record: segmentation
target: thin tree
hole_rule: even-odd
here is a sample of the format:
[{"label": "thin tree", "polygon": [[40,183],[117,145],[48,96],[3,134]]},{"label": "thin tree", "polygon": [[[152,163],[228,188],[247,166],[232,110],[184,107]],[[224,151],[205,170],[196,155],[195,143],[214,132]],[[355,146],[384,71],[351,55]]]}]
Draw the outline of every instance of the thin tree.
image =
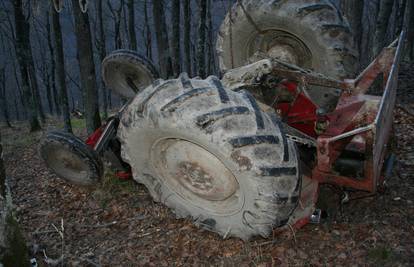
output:
[{"label": "thin tree", "polygon": [[[0,108],[6,123],[7,127],[12,127],[10,120],[9,112],[7,103],[6,90],[6,68],[7,64],[1,68],[0,69]],[[1,46],[2,48],[1,53],[6,56],[6,45],[4,41],[3,36],[0,37],[1,42]],[[19,112],[16,112],[16,116],[17,114]]]},{"label": "thin tree", "polygon": [[406,25],[408,25],[407,28],[408,33],[407,31],[408,50],[409,56],[411,60],[414,60],[414,5],[413,1],[409,0],[407,6],[407,17],[406,15],[407,20]]},{"label": "thin tree", "polygon": [[[50,17],[49,11],[46,16],[47,42],[48,46],[48,50],[50,54],[50,72],[51,86],[53,94],[53,100],[56,114],[59,116],[61,115],[61,109],[59,105],[59,100],[58,102],[59,97],[58,92],[56,86],[56,75],[55,68],[56,70],[55,53],[55,49],[53,46],[52,41],[52,37],[51,32],[54,30],[51,28]],[[50,7],[52,13],[54,9],[53,6]]]},{"label": "thin tree", "polygon": [[[118,8],[114,8],[112,5],[110,0],[107,0],[107,4],[112,15],[114,24],[114,37],[115,49],[119,49],[123,48],[122,35],[121,27],[122,11],[123,13],[124,0],[120,0],[120,2]],[[112,91],[108,89],[108,102],[109,108],[112,108]]]},{"label": "thin tree", "polygon": [[[28,22],[28,26],[29,28],[27,30],[29,34],[29,48],[31,48],[27,51],[28,55],[28,72],[30,84],[32,91],[36,107],[40,116],[41,121],[44,123],[46,119],[41,96],[37,77],[38,77],[36,70],[34,57],[33,54],[31,47],[31,40],[30,38],[31,26],[30,22]],[[31,6],[29,3],[28,8],[28,13],[27,20],[31,19],[29,18],[34,18],[31,13]]]},{"label": "thin tree", "polygon": [[120,49],[123,47],[122,40],[121,29],[121,25],[122,13],[124,4],[124,0],[121,0],[119,5],[118,8],[114,8],[112,5],[110,0],[108,0],[107,3],[112,14],[114,21],[114,30],[115,36],[114,34],[115,42],[115,49]]},{"label": "thin tree", "polygon": [[[46,95],[47,105],[49,112],[49,114],[53,114],[53,101],[52,90],[50,82],[49,63],[48,65],[49,59],[46,55],[46,50],[40,48],[38,52],[40,57],[37,61],[37,68],[40,73],[40,77],[44,86],[46,90]],[[38,47],[43,47],[44,45],[43,41],[44,39],[44,32],[42,32],[36,24],[33,24],[36,34],[35,36],[37,40]],[[46,31],[48,31],[49,16],[49,12],[50,11],[46,10]],[[39,20],[35,19],[33,20],[42,27],[44,26]]]},{"label": "thin tree", "polygon": [[0,108],[7,127],[12,127],[12,126],[10,122],[9,110],[8,109],[6,93],[6,80],[5,69],[4,67],[0,69]]},{"label": "thin tree", "polygon": [[181,70],[180,41],[180,0],[173,0],[172,3],[172,12],[171,16],[172,32],[172,39],[171,43],[172,53],[172,62],[174,75],[177,77],[180,74]]},{"label": "thin tree", "polygon": [[40,124],[37,117],[37,110],[30,85],[29,70],[29,65],[31,54],[29,24],[23,12],[23,5],[22,0],[14,0],[13,4],[14,8],[15,20],[16,42],[15,44],[16,48],[17,62],[18,60],[21,75],[23,95],[24,105],[26,107],[30,125],[30,131],[36,131],[41,129]]},{"label": "thin tree", "polygon": [[362,41],[363,28],[362,21],[364,9],[364,1],[362,0],[342,0],[341,3],[341,8],[347,19],[348,20],[353,31],[355,45],[360,52]]},{"label": "thin tree", "polygon": [[157,42],[158,54],[160,70],[162,78],[167,78],[173,75],[172,67],[172,63],[169,48],[169,43],[166,24],[165,13],[164,5],[163,0],[153,0],[153,15],[155,31]]},{"label": "thin tree", "polygon": [[197,57],[198,67],[198,71],[197,69],[198,75],[203,79],[206,75],[206,57],[205,53],[206,47],[206,29],[207,7],[207,0],[200,0],[199,3],[199,15],[198,36]]},{"label": "thin tree", "polygon": [[135,50],[137,50],[137,43],[135,27],[135,6],[134,4],[135,0],[128,0],[127,4],[128,10],[128,27],[130,43],[130,49]]},{"label": "thin tree", "polygon": [[184,0],[183,6],[184,14],[183,21],[184,19],[184,30],[183,34],[184,50],[184,62],[185,70],[190,76],[191,78],[192,74],[191,52],[191,14],[191,1],[189,0]]},{"label": "thin tree", "polygon": [[147,1],[149,0],[144,0],[144,20],[143,37],[144,41],[145,39],[146,54],[147,58],[151,59],[152,61],[152,40],[150,27],[149,25],[148,12]]},{"label": "thin tree", "polygon": [[[106,40],[104,26],[102,1],[97,1],[97,8],[96,10],[97,14],[99,34],[98,45],[99,55],[101,62],[103,61],[106,56]],[[103,119],[107,119],[108,117],[108,98],[107,89],[103,80],[101,76],[101,90],[103,102]]]},{"label": "thin tree", "polygon": [[215,73],[215,63],[214,44],[214,38],[213,34],[214,28],[213,30],[212,16],[211,11],[212,13],[212,0],[208,0],[207,11],[207,33],[208,39],[207,37],[208,42],[207,61],[207,75],[211,75]]},{"label": "thin tree", "polygon": [[376,25],[374,47],[374,54],[377,55],[384,46],[386,41],[386,36],[388,25],[392,11],[394,3],[394,0],[381,0],[380,2],[380,6],[378,16],[376,21]]},{"label": "thin tree", "polygon": [[62,39],[62,34],[60,20],[60,16],[58,12],[54,9],[52,9],[52,22],[53,26],[54,42],[56,53],[55,52],[56,71],[56,75],[59,86],[59,101],[61,109],[63,116],[64,128],[66,132],[72,133],[72,129],[71,122],[68,99],[68,95],[67,91],[65,69],[65,60]]},{"label": "thin tree", "polygon": [[23,114],[24,119],[28,119],[28,113],[25,104],[24,97],[24,93],[20,82],[18,73],[19,71],[15,60],[12,61],[13,69],[13,74],[17,91],[22,108]]},{"label": "thin tree", "polygon": [[75,29],[80,71],[80,77],[82,89],[83,100],[85,111],[86,127],[89,134],[93,133],[101,124],[98,101],[98,93],[96,79],[95,67],[93,53],[92,42],[89,19],[88,12],[82,12],[78,0],[72,0],[73,11],[73,15],[75,19]]}]

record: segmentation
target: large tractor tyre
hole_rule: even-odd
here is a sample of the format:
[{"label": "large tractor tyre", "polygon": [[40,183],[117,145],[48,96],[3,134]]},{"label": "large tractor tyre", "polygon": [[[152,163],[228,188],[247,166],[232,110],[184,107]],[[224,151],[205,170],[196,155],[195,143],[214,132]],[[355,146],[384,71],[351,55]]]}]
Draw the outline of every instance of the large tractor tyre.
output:
[{"label": "large tractor tyre", "polygon": [[40,153],[46,164],[58,177],[72,184],[84,186],[91,186],[99,183],[104,172],[103,164],[98,154],[77,137],[68,133],[56,131],[46,133],[48,134],[42,141],[40,148]]},{"label": "large tractor tyre", "polygon": [[301,184],[301,179],[299,174],[297,153],[294,144],[282,134],[281,123],[260,110],[254,98],[248,92],[235,92],[225,89],[217,78],[212,76],[205,80],[191,79],[184,73],[178,79],[165,81],[159,80],[136,97],[123,113],[118,133],[118,137],[122,144],[122,158],[131,165],[134,177],[140,183],[145,185],[154,199],[172,208],[178,218],[191,217],[197,225],[226,237],[233,236],[247,240],[251,236],[260,235],[267,238],[274,227],[285,225],[298,202]]},{"label": "large tractor tyre", "polygon": [[109,54],[102,62],[102,76],[107,87],[108,87],[123,98],[130,99],[134,97],[142,90],[149,86],[153,81],[159,77],[159,73],[154,65],[150,60],[134,51],[122,49],[120,50],[116,50]]},{"label": "large tractor tyre", "polygon": [[[357,61],[358,53],[354,48],[354,42],[349,24],[336,8],[327,0],[282,0],[278,1],[272,0],[243,0],[237,2],[227,15],[219,31],[217,42],[217,50],[220,67],[223,73],[230,69],[236,68],[265,57],[276,58],[301,67],[315,71],[336,79],[350,78],[354,75],[358,67]],[[336,101],[339,94],[338,90],[321,90],[321,88],[310,88],[309,92],[313,100],[322,107]]]}]

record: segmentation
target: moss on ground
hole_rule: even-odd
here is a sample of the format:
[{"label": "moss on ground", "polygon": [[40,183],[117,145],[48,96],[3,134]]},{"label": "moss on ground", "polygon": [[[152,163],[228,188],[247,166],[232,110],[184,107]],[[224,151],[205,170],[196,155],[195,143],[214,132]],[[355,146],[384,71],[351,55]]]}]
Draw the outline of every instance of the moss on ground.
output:
[{"label": "moss on ground", "polygon": [[394,255],[391,249],[386,247],[380,246],[382,247],[377,247],[369,250],[368,255],[369,260],[379,266],[383,266],[388,264],[392,262],[394,258]]},{"label": "moss on ground", "polygon": [[0,249],[0,261],[5,267],[10,266],[29,266],[29,258],[25,241],[23,236],[20,231],[18,224],[11,212],[6,215],[5,224],[5,229],[6,243],[8,247],[2,251]]}]

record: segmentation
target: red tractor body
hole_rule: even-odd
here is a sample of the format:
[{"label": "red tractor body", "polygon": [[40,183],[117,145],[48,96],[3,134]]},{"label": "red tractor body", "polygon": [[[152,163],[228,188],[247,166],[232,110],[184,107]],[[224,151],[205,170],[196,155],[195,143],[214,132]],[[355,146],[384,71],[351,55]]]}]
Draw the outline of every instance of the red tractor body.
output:
[{"label": "red tractor body", "polygon": [[[288,90],[297,94],[296,101],[290,105],[285,103],[274,106],[276,110],[286,120],[288,125],[312,137],[316,137],[316,156],[314,164],[302,161],[303,181],[301,197],[301,203],[292,217],[297,228],[307,223],[314,209],[309,207],[313,207],[317,200],[319,184],[329,183],[344,188],[356,190],[366,194],[374,194],[384,183],[384,163],[389,147],[388,142],[391,134],[393,121],[393,110],[395,106],[399,66],[404,37],[405,33],[402,33],[399,40],[383,50],[380,55],[355,79],[338,82],[335,87],[343,90],[335,110],[320,118],[316,114],[317,107],[303,92],[297,93],[298,86],[291,82],[285,84]],[[307,80],[309,84],[321,86],[332,86],[332,80],[316,79],[316,77],[305,74],[296,74],[289,73],[291,80],[298,82]],[[382,96],[375,96],[366,94],[368,90],[382,74],[382,79],[380,84]],[[317,134],[315,128],[321,119],[326,128],[321,134]]]}]

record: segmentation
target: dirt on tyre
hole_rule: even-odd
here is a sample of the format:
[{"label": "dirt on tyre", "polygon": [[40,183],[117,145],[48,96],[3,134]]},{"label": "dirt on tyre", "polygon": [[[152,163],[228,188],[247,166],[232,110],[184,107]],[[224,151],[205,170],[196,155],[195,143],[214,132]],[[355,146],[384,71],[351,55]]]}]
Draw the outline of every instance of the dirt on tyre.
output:
[{"label": "dirt on tyre", "polygon": [[225,89],[217,78],[212,76],[205,80],[188,78],[187,74],[182,74],[178,79],[165,81],[159,80],[136,97],[123,113],[118,133],[118,137],[122,144],[122,158],[131,165],[135,179],[147,187],[154,200],[164,203],[172,209],[178,218],[191,217],[197,225],[226,237],[233,236],[246,240],[255,235],[269,236],[273,227],[285,225],[298,202],[300,192],[301,178],[299,174],[297,153],[294,144],[285,138],[278,119],[262,112],[253,97],[247,92],[235,92]]},{"label": "dirt on tyre", "polygon": [[47,133],[40,146],[40,153],[48,168],[52,170],[58,177],[72,184],[84,186],[91,186],[99,183],[104,171],[103,164],[98,154],[77,137],[65,132],[53,131]]},{"label": "dirt on tyre", "polygon": [[[351,78],[357,70],[358,53],[354,46],[353,36],[348,22],[328,0],[316,0],[312,1],[306,0],[243,0],[237,2],[228,13],[219,31],[216,47],[219,61],[220,69],[225,72],[230,69],[236,68],[266,57],[276,58],[301,67],[315,71],[336,79]],[[309,88],[310,96],[321,106],[326,106],[330,108],[335,104],[340,92],[336,90],[330,90],[318,88]]]}]

